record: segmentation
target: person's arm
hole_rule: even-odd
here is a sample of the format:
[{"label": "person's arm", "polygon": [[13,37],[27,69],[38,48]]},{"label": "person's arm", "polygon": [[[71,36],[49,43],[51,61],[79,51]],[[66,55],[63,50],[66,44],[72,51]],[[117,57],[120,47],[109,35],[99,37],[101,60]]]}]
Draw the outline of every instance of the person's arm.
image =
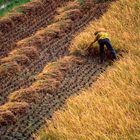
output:
[{"label": "person's arm", "polygon": [[94,40],[89,46],[89,49],[98,39],[98,35]]},{"label": "person's arm", "polygon": [[98,37],[96,37],[92,43],[93,45],[98,39]]}]

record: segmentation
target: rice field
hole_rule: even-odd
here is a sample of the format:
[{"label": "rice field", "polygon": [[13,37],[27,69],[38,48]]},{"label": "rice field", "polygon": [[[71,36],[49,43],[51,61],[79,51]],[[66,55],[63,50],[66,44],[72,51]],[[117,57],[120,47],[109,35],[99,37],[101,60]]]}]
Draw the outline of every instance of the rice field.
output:
[{"label": "rice field", "polygon": [[[139,66],[138,62],[139,56],[138,40],[139,36],[139,21],[140,15],[138,14],[139,8],[139,1],[137,0],[132,4],[127,0],[109,1],[93,1],[87,0],[83,1],[65,0],[33,0],[30,2],[22,2],[9,13],[0,18],[0,139],[17,140],[25,140],[34,139],[45,140],[66,139],[70,140],[75,139],[77,140],[88,139],[92,140],[97,139],[116,139],[139,138],[139,112],[138,108],[139,102]],[[111,41],[117,53],[118,58],[116,62],[112,62],[107,51],[106,52],[107,57],[104,64],[99,64],[98,49],[98,44],[93,45],[91,49],[87,49],[89,45],[94,39],[93,34],[98,27],[105,27],[112,37]],[[118,11],[122,10],[123,14]],[[132,120],[135,116],[136,120]],[[133,109],[130,109],[131,104]]]}]

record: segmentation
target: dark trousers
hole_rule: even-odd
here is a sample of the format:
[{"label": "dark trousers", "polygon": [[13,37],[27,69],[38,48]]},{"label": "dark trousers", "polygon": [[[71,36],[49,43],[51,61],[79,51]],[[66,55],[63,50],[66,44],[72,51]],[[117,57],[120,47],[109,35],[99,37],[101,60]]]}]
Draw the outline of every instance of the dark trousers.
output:
[{"label": "dark trousers", "polygon": [[109,39],[107,38],[105,39],[101,39],[98,41],[99,45],[100,58],[101,62],[103,62],[105,57],[104,45],[105,46],[106,46],[110,53],[113,60],[117,58],[116,55],[116,53],[111,44]]}]

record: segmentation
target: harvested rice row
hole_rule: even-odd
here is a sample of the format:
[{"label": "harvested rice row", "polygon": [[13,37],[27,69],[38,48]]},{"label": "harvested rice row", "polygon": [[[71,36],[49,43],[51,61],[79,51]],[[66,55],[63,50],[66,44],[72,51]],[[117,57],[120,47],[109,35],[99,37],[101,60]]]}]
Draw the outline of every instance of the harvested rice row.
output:
[{"label": "harvested rice row", "polygon": [[[37,71],[40,72],[45,64],[49,61],[46,60],[54,59],[55,56],[57,56],[57,57],[61,55],[63,54],[61,53],[62,51],[64,56],[65,53],[68,45],[69,45],[69,41],[71,40],[72,36],[73,35],[67,36],[67,34],[64,38],[60,39],[58,45],[56,41],[54,45],[53,43],[51,47],[50,45],[50,48],[44,53],[44,52],[45,51],[41,52],[41,56],[40,54],[39,57],[36,64],[35,62],[34,65],[33,64],[30,70],[34,69],[33,70],[35,71],[29,72],[27,69],[24,74],[20,76],[19,77],[18,81],[17,81],[14,82],[15,79],[17,80],[17,76],[14,80],[12,77],[13,82],[12,80],[12,83],[8,78],[9,83],[9,87],[6,83],[8,81],[4,81],[3,84],[4,86],[5,84],[7,85],[2,87],[5,89],[1,92],[6,95],[7,95],[7,92],[12,91],[16,90],[14,89],[19,89],[20,87],[20,83],[23,85],[27,84],[28,82],[24,80],[27,79],[25,80],[29,80],[28,77],[28,76],[30,77],[34,72],[36,73]],[[71,32],[73,33],[78,29],[82,27],[78,25],[78,23],[83,26],[85,22],[86,24],[87,22],[87,21],[89,14],[90,14],[91,15],[90,19],[90,20],[96,17],[98,12],[98,15],[101,15],[99,14],[100,8],[104,6],[105,8],[105,5],[101,5],[103,6],[96,6],[96,8],[94,7],[90,12],[90,13],[88,13],[88,11],[86,15],[83,19],[83,22],[82,20],[78,22],[75,28]],[[58,53],[51,54],[52,55],[50,59],[47,56],[47,55],[50,56],[50,52],[49,50],[52,50],[53,48],[55,53],[55,51]],[[91,14],[91,12],[93,12],[94,10],[94,14],[92,16]],[[68,40],[65,39],[68,38]],[[8,86],[7,87],[7,88],[4,87]],[[65,43],[60,43],[63,42]],[[67,44],[66,46],[64,45]],[[64,48],[62,47],[65,46]],[[55,50],[58,50],[58,52],[57,51]],[[21,82],[19,82],[20,81],[21,79]]]},{"label": "harvested rice row", "polygon": [[[62,36],[65,36],[71,28],[70,26],[72,26],[72,21],[70,20],[69,20],[60,21],[48,26],[48,27],[40,31],[39,31],[33,36],[29,38],[23,40],[17,43],[17,49],[13,50],[9,55],[9,56],[1,60],[2,67],[4,65],[3,69],[4,68],[5,70],[5,64],[9,63],[9,64],[13,62],[17,63],[18,65],[22,67],[23,65],[23,69],[27,67],[32,61],[32,59],[38,59],[38,53],[43,49],[44,45],[45,44],[49,42],[49,45],[51,45],[53,40],[55,41],[53,42],[58,41],[53,39],[57,38],[56,39],[62,38]],[[4,75],[0,77],[3,79],[6,76]],[[14,75],[11,77],[11,74],[10,76],[12,79]],[[7,76],[9,75],[6,72]],[[11,69],[11,66],[10,67]]]},{"label": "harvested rice row", "polygon": [[41,28],[46,26],[51,20],[53,16],[56,12],[56,8],[61,5],[63,5],[63,1],[60,2],[60,0],[35,0],[33,1],[28,3],[22,6],[21,6],[17,9],[16,10],[21,12],[14,12],[0,19],[0,57],[4,57],[9,51],[15,47],[16,47],[15,43],[19,40],[31,35]]},{"label": "harvested rice row", "polygon": [[[32,86],[26,89],[20,90],[9,95],[9,101],[12,102],[25,102],[34,103],[36,104],[31,104],[32,106],[25,115],[19,118],[17,122],[10,126],[10,125],[6,127],[6,131],[5,132],[2,126],[1,130],[1,136],[7,136],[12,139],[27,139],[31,138],[33,133],[39,130],[40,127],[44,124],[45,120],[50,118],[55,110],[59,109],[63,104],[68,97],[85,87],[89,87],[92,82],[97,79],[101,72],[105,70],[107,64],[103,65],[99,65],[97,64],[97,60],[91,60],[79,57],[78,57],[68,56],[70,57],[65,57],[55,63],[51,63],[46,67],[42,73],[37,76],[37,80],[36,82],[32,84]],[[27,90],[31,90],[32,88],[32,92],[31,92]],[[61,65],[59,65],[61,61],[62,62]],[[53,66],[54,70],[51,70]],[[38,91],[33,91],[36,90]]]},{"label": "harvested rice row", "polygon": [[[28,111],[29,107],[34,106],[34,104],[38,104],[42,99],[53,95],[56,91],[59,85],[60,85],[66,74],[66,72],[64,72],[68,69],[71,69],[74,65],[78,63],[79,65],[82,61],[77,57],[65,57],[65,58],[53,63],[48,64],[44,69],[43,72],[36,76],[36,82],[35,82],[28,88],[19,90],[19,91],[12,93],[9,95],[7,103],[5,104],[0,107],[0,125],[1,127],[7,125],[8,125],[8,127],[13,124],[16,121],[27,111]],[[10,120],[7,118],[11,118]]]}]

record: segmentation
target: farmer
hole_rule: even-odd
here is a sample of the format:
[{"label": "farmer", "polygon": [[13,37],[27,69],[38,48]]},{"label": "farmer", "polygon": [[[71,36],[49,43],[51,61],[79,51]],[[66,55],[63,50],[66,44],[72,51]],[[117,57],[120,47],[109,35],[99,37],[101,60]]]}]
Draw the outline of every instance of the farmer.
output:
[{"label": "farmer", "polygon": [[98,41],[99,47],[100,59],[100,63],[103,63],[104,61],[105,54],[104,49],[105,44],[110,53],[113,61],[114,60],[118,57],[116,57],[116,53],[112,46],[108,37],[108,34],[104,28],[100,28],[93,34],[96,36],[94,41],[92,42],[90,46],[96,42],[97,41]]}]

